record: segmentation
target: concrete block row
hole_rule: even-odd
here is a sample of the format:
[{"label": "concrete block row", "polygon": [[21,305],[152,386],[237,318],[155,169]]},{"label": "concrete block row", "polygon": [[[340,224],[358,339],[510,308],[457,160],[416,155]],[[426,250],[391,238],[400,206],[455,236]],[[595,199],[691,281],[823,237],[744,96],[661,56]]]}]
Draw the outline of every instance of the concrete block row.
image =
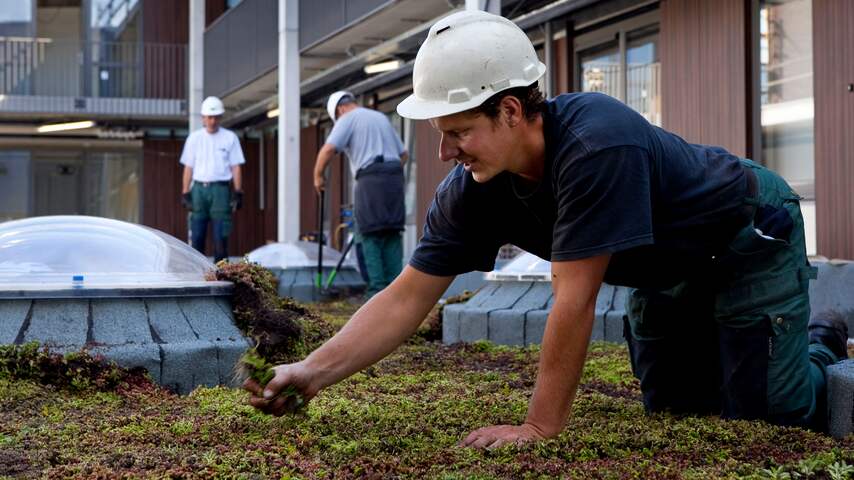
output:
[{"label": "concrete block row", "polygon": [[809,290],[811,311],[813,315],[826,310],[834,310],[840,313],[845,317],[850,334],[854,334],[854,297],[852,293],[854,286],[854,262],[834,260],[836,261],[814,261],[812,265],[818,268],[818,277],[810,282]]},{"label": "concrete block row", "polygon": [[[553,295],[550,282],[537,282],[496,281],[487,283],[469,302],[445,306],[443,313],[443,343],[470,342],[482,339],[505,345],[526,345],[542,342],[547,319],[553,302]],[[627,289],[604,284],[600,290],[597,300],[591,340],[623,341],[623,319]]]},{"label": "concrete block row", "polygon": [[[317,271],[313,268],[301,268],[299,269],[271,269],[278,281],[278,294],[283,297],[290,297],[303,302],[317,301],[321,299],[318,290],[315,285]],[[359,272],[351,267],[343,268],[337,272],[329,290],[352,294],[360,293],[365,290],[366,286]],[[333,270],[331,267],[323,267],[324,283]]]},{"label": "concrete block row", "polygon": [[835,438],[840,439],[854,432],[854,360],[846,360],[828,367],[827,378],[828,431]]},{"label": "concrete block row", "polygon": [[234,383],[234,366],[249,344],[234,324],[229,301],[223,297],[162,297],[158,298],[117,298],[6,300],[0,301],[0,344],[19,344],[36,341],[61,354],[87,347],[93,354],[100,354],[124,367],[144,367],[154,380],[182,394],[188,393],[198,386],[229,385]]}]

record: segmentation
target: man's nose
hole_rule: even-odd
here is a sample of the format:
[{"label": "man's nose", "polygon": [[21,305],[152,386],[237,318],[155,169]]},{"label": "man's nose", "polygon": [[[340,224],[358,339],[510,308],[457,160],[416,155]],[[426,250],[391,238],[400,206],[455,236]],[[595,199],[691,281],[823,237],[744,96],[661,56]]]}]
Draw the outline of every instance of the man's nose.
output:
[{"label": "man's nose", "polygon": [[440,142],[439,149],[439,157],[442,162],[444,162],[455,159],[459,156],[460,152],[455,143],[443,134]]}]

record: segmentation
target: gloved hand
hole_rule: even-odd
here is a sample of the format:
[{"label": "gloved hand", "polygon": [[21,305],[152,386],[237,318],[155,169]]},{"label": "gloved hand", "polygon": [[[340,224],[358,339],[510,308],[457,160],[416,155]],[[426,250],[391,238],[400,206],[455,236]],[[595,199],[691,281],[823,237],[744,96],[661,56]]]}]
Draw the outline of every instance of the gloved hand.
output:
[{"label": "gloved hand", "polygon": [[187,192],[182,194],[181,199],[181,203],[184,208],[188,210],[192,210],[192,196],[190,192]]},{"label": "gloved hand", "polygon": [[242,207],[244,192],[239,190],[236,190],[232,192],[231,200],[230,204],[233,211],[239,210]]}]

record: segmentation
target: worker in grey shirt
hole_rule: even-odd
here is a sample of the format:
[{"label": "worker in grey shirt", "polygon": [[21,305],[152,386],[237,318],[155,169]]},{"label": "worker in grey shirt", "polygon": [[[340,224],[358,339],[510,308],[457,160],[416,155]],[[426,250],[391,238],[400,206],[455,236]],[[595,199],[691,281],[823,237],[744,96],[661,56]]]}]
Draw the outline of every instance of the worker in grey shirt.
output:
[{"label": "worker in grey shirt", "polygon": [[405,217],[403,164],[409,156],[397,134],[383,113],[360,107],[351,92],[339,91],[331,95],[327,103],[327,109],[335,125],[317,156],[314,172],[314,186],[320,194],[325,187],[324,172],[329,162],[336,153],[345,153],[348,159],[351,172],[356,180],[354,206],[355,220],[367,270],[368,282],[367,297],[373,296],[395,279],[402,269],[402,232],[404,228]]}]

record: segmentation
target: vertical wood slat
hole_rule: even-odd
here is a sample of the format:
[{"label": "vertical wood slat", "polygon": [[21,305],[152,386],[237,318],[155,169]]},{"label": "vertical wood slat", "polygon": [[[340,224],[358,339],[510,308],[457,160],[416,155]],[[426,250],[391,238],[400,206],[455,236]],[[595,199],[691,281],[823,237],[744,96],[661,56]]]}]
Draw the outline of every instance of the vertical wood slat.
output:
[{"label": "vertical wood slat", "polygon": [[749,28],[748,10],[742,0],[720,0],[713,2],[702,0],[663,0],[661,4],[661,27],[660,34],[662,77],[662,106],[664,127],[678,134],[690,142],[719,145],[738,155],[745,156],[751,148],[749,134],[750,112],[748,101],[750,70],[748,50]]},{"label": "vertical wood slat", "polygon": [[851,214],[854,204],[854,196],[851,185],[854,180],[854,171],[852,155],[854,144],[851,133],[854,129],[854,92],[848,92],[848,84],[854,84],[854,61],[847,46],[854,43],[854,33],[850,26],[854,21],[854,5],[848,0],[813,0],[814,101],[815,157],[815,181],[817,224],[817,253],[832,258],[854,258],[854,219]]},{"label": "vertical wood slat", "polygon": [[[319,133],[316,124],[301,129],[300,136],[300,206],[286,206],[286,208],[300,208],[300,235],[317,230],[317,221],[319,196],[315,192],[313,180],[313,172],[316,155],[320,147],[318,137]],[[327,172],[327,182],[331,174]]]},{"label": "vertical wood slat", "polygon": [[437,187],[454,165],[450,162],[440,162],[438,154],[441,135],[426,121],[415,121],[414,125],[415,131],[414,158],[417,163],[416,196],[417,203],[416,207],[418,227],[417,238],[421,238],[427,212],[432,201]]}]

